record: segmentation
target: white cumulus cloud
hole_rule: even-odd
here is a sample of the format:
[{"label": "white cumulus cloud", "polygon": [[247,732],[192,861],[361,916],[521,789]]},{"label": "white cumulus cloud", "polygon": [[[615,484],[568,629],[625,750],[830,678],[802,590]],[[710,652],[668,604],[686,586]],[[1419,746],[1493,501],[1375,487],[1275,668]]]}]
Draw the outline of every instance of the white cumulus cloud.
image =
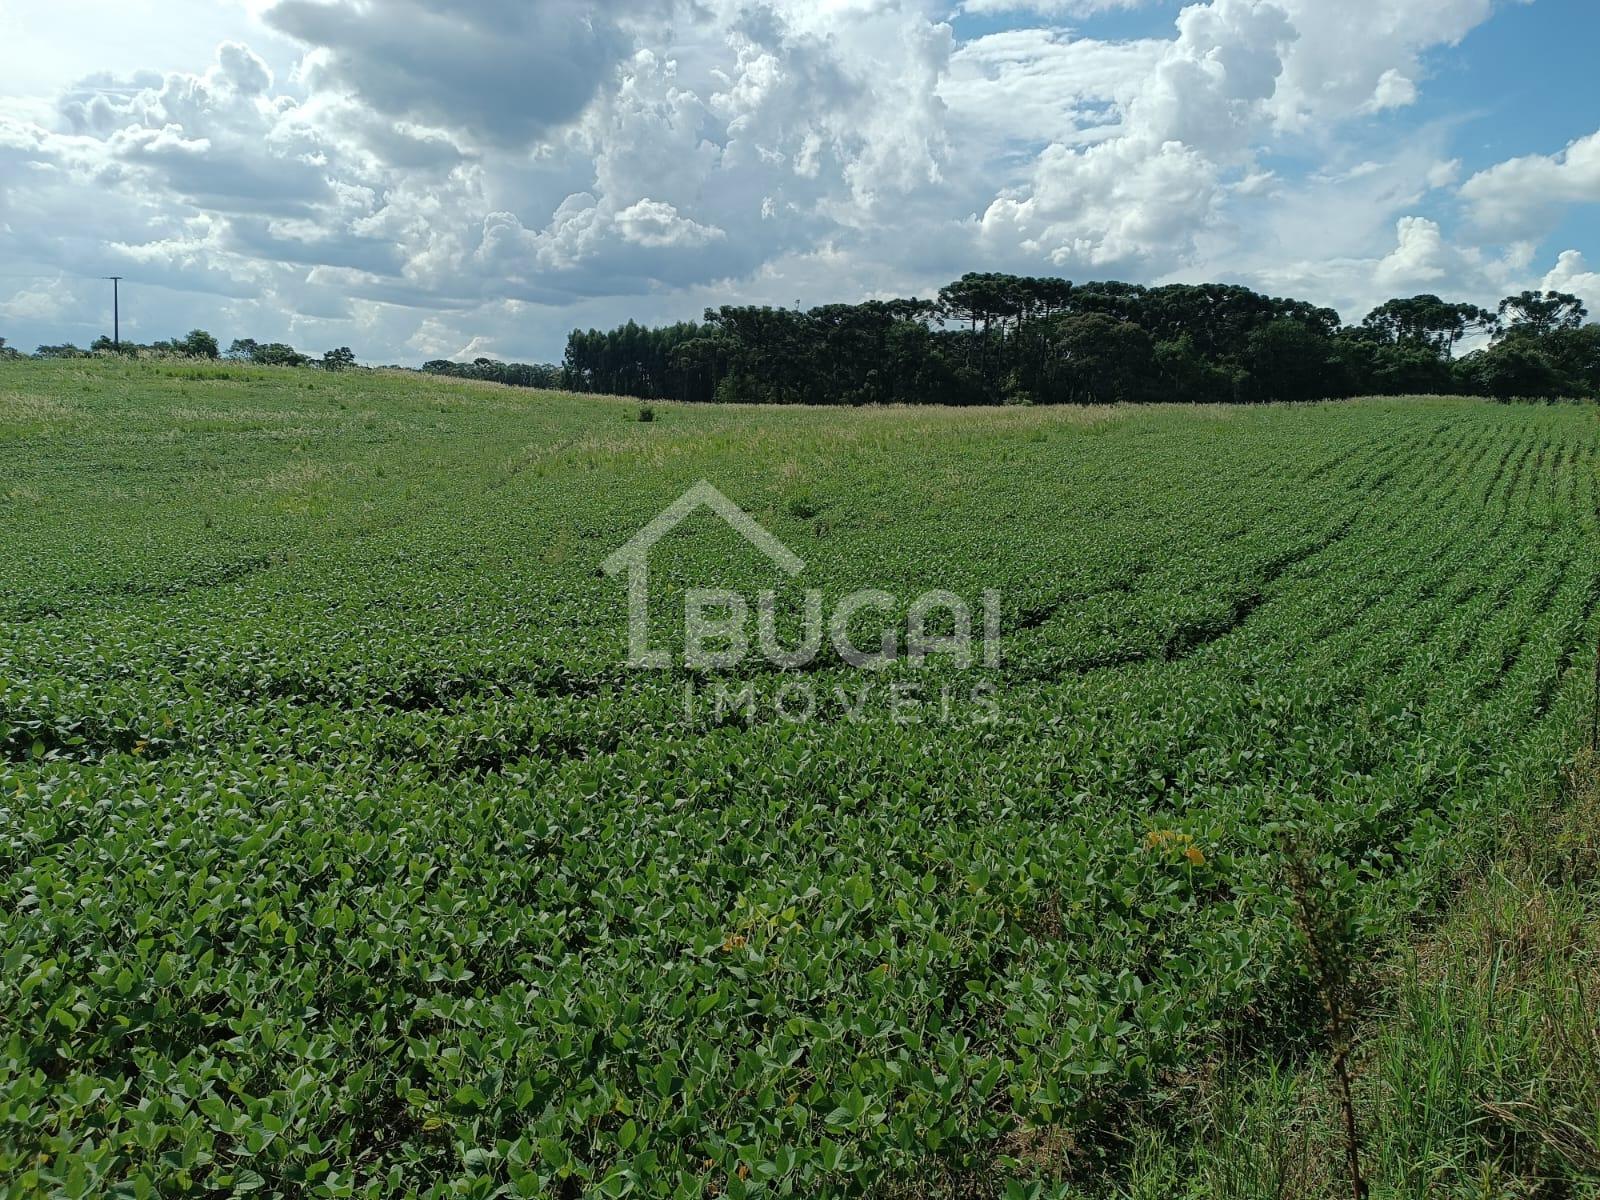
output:
[{"label": "white cumulus cloud", "polygon": [[[260,0],[231,27],[208,5],[203,28],[225,27],[209,58],[190,55],[182,3],[151,16],[148,62],[185,67],[65,73],[52,94],[0,95],[0,330],[13,342],[92,338],[104,321],[99,287],[55,283],[128,273],[133,336],[169,336],[201,323],[220,333],[352,345],[367,359],[476,352],[555,358],[571,325],[688,317],[717,302],[804,302],[929,292],[964,270],[1240,281],[1353,310],[1402,289],[1480,292],[1546,278],[1592,289],[1592,272],[1576,249],[1550,267],[1539,241],[1566,208],[1600,197],[1600,135],[1464,175],[1453,131],[1411,115],[1452,46],[1495,15],[1496,0],[1199,0],[553,0]],[[28,23],[35,48],[66,43],[72,30],[45,11]],[[141,24],[108,6],[107,21],[133,38]],[[1105,35],[1133,20],[1141,37]]]},{"label": "white cumulus cloud", "polygon": [[1574,141],[1556,154],[1522,156],[1505,161],[1471,176],[1460,189],[1476,220],[1483,226],[1516,236],[1528,236],[1539,232],[1564,206],[1576,203],[1600,203],[1600,131]]}]

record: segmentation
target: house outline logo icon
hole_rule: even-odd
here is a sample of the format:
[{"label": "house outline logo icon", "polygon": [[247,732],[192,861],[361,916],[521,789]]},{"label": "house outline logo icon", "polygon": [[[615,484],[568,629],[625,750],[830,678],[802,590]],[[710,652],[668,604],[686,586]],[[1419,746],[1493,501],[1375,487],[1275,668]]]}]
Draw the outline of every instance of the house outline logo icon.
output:
[{"label": "house outline logo icon", "polygon": [[653,546],[702,506],[710,509],[745,540],[759,550],[788,576],[796,576],[804,567],[804,561],[707,480],[699,480],[601,563],[602,571],[612,578],[626,570],[628,595],[629,661],[634,666],[664,668],[669,665],[668,652],[648,646],[648,559]]}]

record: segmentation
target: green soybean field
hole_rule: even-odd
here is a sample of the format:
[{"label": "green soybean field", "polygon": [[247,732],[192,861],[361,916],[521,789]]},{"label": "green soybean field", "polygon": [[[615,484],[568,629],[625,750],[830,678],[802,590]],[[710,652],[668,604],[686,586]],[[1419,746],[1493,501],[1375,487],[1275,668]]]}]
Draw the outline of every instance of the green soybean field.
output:
[{"label": "green soybean field", "polygon": [[[1212,1065],[1316,1058],[1324,1021],[1302,934],[1307,871],[1354,957],[1376,960],[1428,927],[1509,814],[1541,800],[1591,735],[1600,613],[1600,409],[1408,398],[1294,406],[953,409],[653,406],[399,373],[70,361],[0,365],[0,1184],[20,1196],[1067,1196],[1116,1194],[1143,1129],[1176,1129]],[[984,650],[862,670],[829,654],[790,670],[755,655],[722,672],[683,665],[684,597],[700,587],[774,593],[786,642],[809,588],[828,606],[865,588],[893,599],[859,616],[854,642],[906,641],[908,605],[933,588],[969,601]],[[602,562],[699,480],[707,480],[804,562],[790,576],[709,510],[692,513],[650,552],[649,630],[669,665],[629,665],[628,585]]]}]

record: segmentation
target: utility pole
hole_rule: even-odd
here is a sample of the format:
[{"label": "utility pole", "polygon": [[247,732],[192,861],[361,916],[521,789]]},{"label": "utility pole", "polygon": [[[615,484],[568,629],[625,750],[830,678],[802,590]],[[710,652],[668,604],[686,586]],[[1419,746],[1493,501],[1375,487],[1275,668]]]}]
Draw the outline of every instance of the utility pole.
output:
[{"label": "utility pole", "polygon": [[122,276],[111,276],[106,278],[112,281],[114,286],[113,290],[114,302],[114,318],[113,341],[114,348],[120,348],[120,323],[119,300],[119,287]]}]

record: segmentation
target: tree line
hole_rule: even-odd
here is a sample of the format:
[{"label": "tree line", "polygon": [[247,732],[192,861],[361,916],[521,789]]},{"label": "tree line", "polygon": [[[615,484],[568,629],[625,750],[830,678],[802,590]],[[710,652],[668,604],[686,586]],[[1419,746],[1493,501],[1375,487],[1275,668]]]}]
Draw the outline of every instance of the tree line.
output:
[{"label": "tree line", "polygon": [[469,364],[445,359],[430,360],[423,365],[422,370],[431,373],[532,388],[576,390],[563,368],[552,364],[531,364],[502,361],[486,357],[479,357]]},{"label": "tree line", "polygon": [[[936,299],[892,299],[800,309],[727,305],[705,311],[703,320],[649,328],[632,321],[611,330],[573,330],[561,364],[526,364],[480,357],[468,364],[438,358],[423,364],[426,372],[521,386],[693,401],[788,404],[1214,402],[1302,401],[1353,396],[1466,393],[1502,398],[1600,397],[1600,331],[1576,295],[1529,290],[1504,299],[1492,310],[1427,294],[1385,301],[1355,325],[1345,325],[1335,310],[1226,284],[1144,286],[1114,281],[1075,284],[1065,279],[970,273],[940,290]],[[70,344],[38,347],[36,357],[66,358],[97,354],[223,358],[257,364],[342,369],[357,365],[348,346],[313,357],[282,343],[236,338],[224,353],[211,333],[196,328],[183,338],[143,345],[100,337],[86,351]],[[0,359],[20,356],[0,339]]]},{"label": "tree line", "polygon": [[[206,360],[224,359],[261,365],[304,367],[311,366],[329,370],[350,369],[358,364],[350,347],[339,347],[326,351],[318,358],[298,351],[284,343],[262,343],[250,338],[235,339],[224,353],[216,336],[202,329],[194,329],[182,338],[140,343],[125,340],[116,342],[104,335],[96,338],[86,350],[71,343],[39,345],[32,357],[43,359],[71,359],[103,356],[175,358]],[[0,338],[0,360],[27,357]]]},{"label": "tree line", "polygon": [[[934,403],[938,404],[1301,401],[1369,394],[1477,394],[1507,399],[1600,396],[1600,326],[1583,323],[1587,313],[1577,296],[1530,291],[1506,298],[1493,310],[1427,295],[1390,299],[1351,327],[1332,309],[1223,284],[1144,286],[1112,281],[1084,283],[996,274],[969,274],[940,290],[937,300],[881,300],[798,309],[730,305],[706,310],[703,322],[572,332],[562,366],[530,368],[540,385],[658,399],[789,404]],[[1484,343],[1469,354],[1458,353],[1468,338]]]}]

